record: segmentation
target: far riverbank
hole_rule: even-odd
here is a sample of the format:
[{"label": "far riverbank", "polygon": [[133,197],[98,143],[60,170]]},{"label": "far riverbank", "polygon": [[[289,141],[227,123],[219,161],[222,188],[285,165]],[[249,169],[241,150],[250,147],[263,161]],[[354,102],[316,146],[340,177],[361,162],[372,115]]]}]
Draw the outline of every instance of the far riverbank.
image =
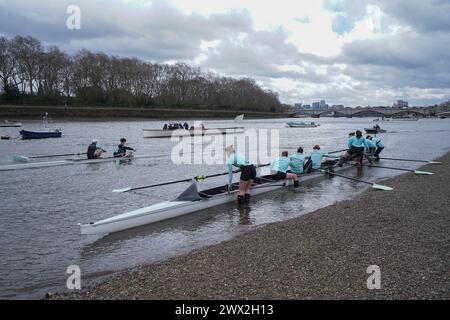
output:
[{"label": "far riverbank", "polygon": [[281,118],[289,116],[283,113],[260,112],[248,111],[223,110],[195,109],[159,108],[151,108],[147,107],[137,108],[90,107],[62,106],[26,106],[0,105],[0,118],[9,119],[41,119],[43,114],[47,111],[53,119],[74,119],[78,118],[83,119],[121,119],[125,118],[142,119],[203,119],[207,118],[224,119],[234,119],[237,115],[244,114],[246,118]]}]

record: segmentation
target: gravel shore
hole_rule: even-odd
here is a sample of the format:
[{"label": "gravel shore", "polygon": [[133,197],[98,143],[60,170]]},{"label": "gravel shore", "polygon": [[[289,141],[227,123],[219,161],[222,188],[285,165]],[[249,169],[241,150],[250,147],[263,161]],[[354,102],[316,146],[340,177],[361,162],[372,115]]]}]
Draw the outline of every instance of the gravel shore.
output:
[{"label": "gravel shore", "polygon": [[[416,175],[408,173],[383,182],[396,189],[391,192],[367,190],[354,200],[343,201],[298,218],[265,226],[229,241],[197,250],[185,255],[173,258],[161,263],[148,265],[119,272],[77,293],[61,294],[53,297],[59,299],[450,299],[450,153],[440,159],[444,165],[427,165],[422,168],[436,173],[431,176]],[[381,289],[368,290],[366,282],[369,276],[366,272],[368,265],[378,265],[381,272]],[[384,165],[394,164],[400,166],[395,161]]]}]

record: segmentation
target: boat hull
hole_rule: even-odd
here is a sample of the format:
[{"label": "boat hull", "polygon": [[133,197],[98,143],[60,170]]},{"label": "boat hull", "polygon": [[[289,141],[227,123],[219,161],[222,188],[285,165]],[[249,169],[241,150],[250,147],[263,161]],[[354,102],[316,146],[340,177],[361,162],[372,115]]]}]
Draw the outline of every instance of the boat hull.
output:
[{"label": "boat hull", "polygon": [[364,129],[367,134],[373,134],[386,133],[387,131],[388,130],[382,129],[378,129],[378,130],[376,129],[366,128]]},{"label": "boat hull", "polygon": [[[231,193],[227,193],[224,186],[222,193],[194,201],[169,201],[136,210],[115,216],[110,218],[87,224],[79,224],[80,228],[81,234],[107,234],[121,231],[166,220],[174,218],[206,209],[235,201],[237,194],[237,183],[234,183],[235,189]],[[284,180],[276,181],[270,180],[270,182],[260,183],[252,188],[252,195],[254,196],[283,188],[290,185],[290,181]],[[325,174],[319,173],[313,173],[300,176],[300,183],[307,181],[323,178]],[[347,165],[341,168],[336,168],[335,172],[346,170],[354,166]],[[206,194],[210,190],[199,191],[199,194]]]},{"label": "boat hull", "polygon": [[32,169],[48,167],[67,165],[84,164],[91,164],[107,162],[112,162],[116,161],[121,162],[130,161],[138,159],[149,158],[154,155],[135,155],[132,157],[127,157],[115,158],[111,157],[98,159],[69,159],[53,161],[48,161],[32,162],[16,164],[4,165],[0,165],[0,171],[9,171],[27,169]]},{"label": "boat hull", "polygon": [[144,133],[144,138],[164,138],[171,137],[194,136],[217,135],[235,134],[244,133],[244,127],[233,127],[231,128],[219,128],[203,129],[205,130],[200,129],[188,130],[183,129],[171,130],[147,129],[143,129]]},{"label": "boat hull", "polygon": [[23,125],[20,123],[0,123],[0,127],[20,127]]},{"label": "boat hull", "polygon": [[58,138],[62,137],[62,132],[58,130],[45,132],[46,131],[41,132],[37,132],[31,131],[21,130],[20,133],[22,137],[22,139],[37,139],[54,138]]},{"label": "boat hull", "polygon": [[287,122],[287,126],[293,128],[314,128],[318,126],[317,124],[313,123],[301,123],[291,122]]}]

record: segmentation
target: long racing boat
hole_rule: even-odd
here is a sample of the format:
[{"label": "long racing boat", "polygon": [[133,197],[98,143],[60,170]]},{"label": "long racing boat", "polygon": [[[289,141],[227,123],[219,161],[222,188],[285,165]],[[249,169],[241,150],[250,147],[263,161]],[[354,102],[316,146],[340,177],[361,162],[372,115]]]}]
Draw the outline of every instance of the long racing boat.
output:
[{"label": "long racing boat", "polygon": [[[159,203],[104,219],[99,221],[79,225],[82,234],[107,234],[153,223],[173,218],[217,206],[230,202],[235,201],[239,183],[237,182],[232,185],[232,191],[228,192],[224,186],[198,191],[196,183],[192,183],[185,191],[176,198],[172,200]],[[255,179],[252,189],[252,195],[257,195],[283,188],[292,184],[287,180],[275,180],[271,179],[271,175],[266,175]],[[304,174],[300,176],[300,183],[317,179],[324,177],[324,173],[318,172],[314,172],[309,174]],[[333,168],[335,173],[355,167],[346,163],[343,167],[337,167]]]},{"label": "long racing boat", "polygon": [[0,165],[0,171],[8,171],[26,169],[38,168],[58,166],[66,165],[85,164],[101,163],[105,162],[120,161],[131,161],[137,159],[149,158],[154,155],[134,155],[131,157],[127,156],[123,157],[109,157],[97,159],[75,158],[70,158],[62,160],[48,161],[41,161],[22,163],[14,164]]}]

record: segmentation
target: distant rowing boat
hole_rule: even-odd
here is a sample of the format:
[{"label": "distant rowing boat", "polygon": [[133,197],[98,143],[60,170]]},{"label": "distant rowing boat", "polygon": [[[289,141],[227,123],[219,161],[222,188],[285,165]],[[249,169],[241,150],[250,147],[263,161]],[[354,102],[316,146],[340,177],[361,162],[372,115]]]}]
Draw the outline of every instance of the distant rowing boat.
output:
[{"label": "distant rowing boat", "polygon": [[386,133],[387,131],[387,130],[379,128],[367,128],[363,129],[365,130],[367,134],[373,134]]},{"label": "distant rowing boat", "polygon": [[[229,194],[224,186],[216,187],[198,192],[196,184],[191,184],[180,196],[173,200],[159,203],[146,207],[121,214],[102,220],[85,224],[79,224],[81,232],[81,234],[106,234],[120,231],[157,222],[173,218],[217,206],[230,202],[235,201],[238,190],[238,181],[232,185],[233,189]],[[276,180],[270,179],[271,175],[267,175],[255,179],[252,189],[252,194],[257,195],[283,188],[290,185],[290,180]],[[321,178],[325,174],[318,172],[301,175],[300,181],[301,183]],[[352,165],[346,165],[342,168],[336,167],[335,173],[354,167]]]},{"label": "distant rowing boat", "polygon": [[293,128],[314,128],[318,126],[319,125],[314,122],[305,122],[301,121],[303,122],[287,122],[287,126]]},{"label": "distant rowing boat", "polygon": [[189,136],[193,136],[216,135],[235,134],[239,134],[244,132],[244,127],[231,127],[229,128],[216,128],[200,129],[202,128],[188,130],[184,129],[169,130],[151,129],[143,129],[144,133],[144,138],[164,138],[168,137]]},{"label": "distant rowing boat", "polygon": [[22,123],[9,121],[7,120],[6,120],[2,123],[0,123],[0,127],[21,127],[22,125]]},{"label": "distant rowing boat", "polygon": [[110,157],[98,159],[92,159],[78,158],[61,160],[51,161],[40,161],[24,163],[16,164],[4,165],[0,165],[0,171],[8,171],[26,169],[38,168],[58,166],[66,165],[85,164],[91,164],[107,162],[118,161],[130,161],[138,159],[148,158],[154,155],[134,155],[131,157],[126,156],[124,157]]}]

